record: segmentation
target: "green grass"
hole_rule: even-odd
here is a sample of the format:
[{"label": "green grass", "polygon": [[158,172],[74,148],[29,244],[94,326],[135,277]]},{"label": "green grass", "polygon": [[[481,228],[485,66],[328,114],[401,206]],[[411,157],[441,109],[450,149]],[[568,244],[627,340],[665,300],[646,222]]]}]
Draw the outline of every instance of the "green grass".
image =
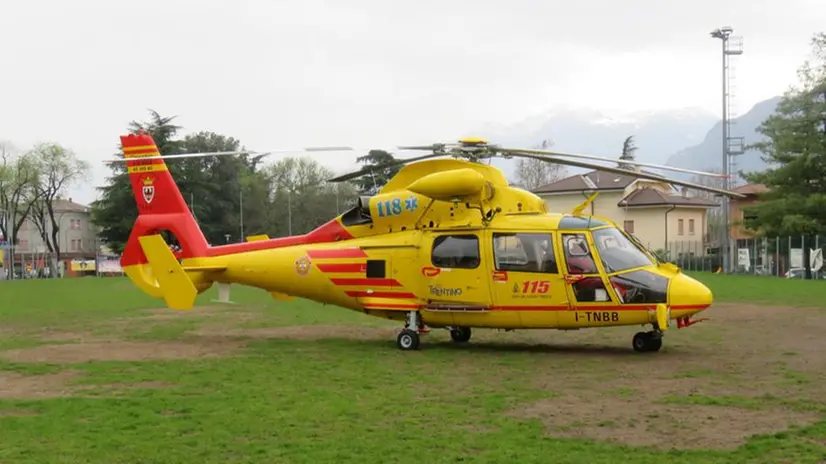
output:
[{"label": "green grass", "polygon": [[[73,364],[25,363],[0,360],[0,372],[39,375],[68,371],[79,373],[74,383],[81,393],[56,398],[0,399],[0,463],[150,462],[155,463],[377,463],[381,462],[474,463],[658,463],[821,462],[826,456],[826,422],[766,436],[759,436],[733,451],[664,451],[577,439],[550,438],[542,422],[514,417],[506,411],[563,393],[534,380],[543,375],[561,377],[588,386],[609,385],[620,377],[639,374],[642,380],[653,373],[643,357],[584,349],[569,353],[507,345],[470,345],[467,349],[450,346],[443,334],[430,335],[420,352],[399,352],[393,338],[360,340],[331,337],[322,340],[248,339],[245,351],[226,357],[134,362],[80,362]],[[384,325],[388,323],[345,310],[300,300],[288,303],[272,301],[264,291],[234,287],[232,297],[239,307],[201,318],[138,319],[163,304],[138,292],[126,279],[83,279],[0,283],[0,352],[46,344],[36,336],[43,331],[110,333],[118,321],[135,318],[118,337],[144,341],[188,340],[219,343],[218,338],[199,338],[190,332],[203,324],[225,323],[230,327],[267,327],[305,324]],[[714,290],[718,301],[733,301],[746,296],[761,302],[813,305],[818,299],[792,295],[816,286],[810,282],[708,275],[697,276]],[[826,406],[775,398],[711,397],[700,395],[689,399],[664,395],[662,402],[755,408],[777,403],[819,412]],[[625,401],[648,401],[645,382],[635,386],[610,388],[607,393]],[[160,382],[166,387],[124,389],[114,385]],[[611,370],[617,359],[635,366],[636,373]],[[257,316],[253,320],[233,321],[233,311],[245,311]],[[686,378],[702,377],[714,372],[698,369],[687,371]],[[199,305],[207,305],[216,295],[214,289],[199,298]],[[37,414],[3,415],[2,411],[29,411]],[[604,420],[599,426],[618,427],[616,421]],[[784,293],[772,299],[770,288]],[[801,379],[795,372],[789,380]]]},{"label": "green grass", "polygon": [[770,304],[790,306],[826,307],[826,281],[820,280],[787,279],[776,277],[765,277],[745,275],[730,275],[696,272],[697,273],[686,273],[697,279],[706,285],[712,290],[716,302],[740,302]]}]

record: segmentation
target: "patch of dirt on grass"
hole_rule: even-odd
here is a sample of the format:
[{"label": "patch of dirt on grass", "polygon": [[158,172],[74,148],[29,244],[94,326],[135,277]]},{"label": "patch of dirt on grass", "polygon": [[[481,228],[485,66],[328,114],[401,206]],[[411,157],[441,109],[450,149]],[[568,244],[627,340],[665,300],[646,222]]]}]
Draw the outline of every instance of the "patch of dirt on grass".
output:
[{"label": "patch of dirt on grass", "polygon": [[82,343],[94,341],[103,341],[107,339],[93,334],[80,332],[47,332],[38,335],[38,339],[42,341],[53,342],[65,342]]},{"label": "patch of dirt on grass", "polygon": [[224,304],[214,304],[216,305],[196,306],[189,310],[185,311],[166,308],[156,308],[140,310],[137,319],[173,319],[199,317],[224,316],[245,316],[249,317],[253,313],[252,309],[260,309],[256,307],[251,308],[249,305],[239,306]]},{"label": "patch of dirt on grass", "polygon": [[7,350],[0,353],[0,357],[15,362],[68,363],[75,363],[93,361],[134,361],[199,358],[224,356],[232,353],[243,346],[241,344],[228,341],[213,342],[208,344],[189,342],[139,342],[111,341],[103,342],[97,341],[88,343],[49,345],[26,349]]},{"label": "patch of dirt on grass", "polygon": [[67,382],[77,377],[77,374],[73,372],[63,372],[45,375],[25,375],[7,372],[0,372],[0,398],[5,399],[26,399],[47,398],[71,396],[72,390],[67,386]]},{"label": "patch of dirt on grass", "polygon": [[[740,445],[752,435],[774,433],[795,425],[807,425],[821,419],[826,403],[826,357],[821,356],[826,347],[826,312],[816,309],[776,307],[745,304],[717,304],[704,315],[711,320],[686,329],[671,328],[665,335],[663,349],[658,353],[633,353],[629,340],[637,328],[601,329],[568,334],[550,333],[535,335],[548,355],[544,368],[531,374],[534,385],[557,396],[509,413],[515,416],[542,419],[553,436],[582,437],[634,445],[646,445],[661,448],[731,448]],[[720,404],[673,404],[682,400],[699,402],[716,401]],[[782,402],[794,403],[796,408],[784,408]]]},{"label": "patch of dirt on grass", "polygon": [[512,417],[540,419],[546,426],[550,435],[559,437],[592,439],[628,445],[649,446],[659,449],[732,449],[744,443],[751,436],[759,434],[769,434],[785,430],[791,425],[807,425],[819,420],[819,414],[798,412],[782,409],[764,409],[756,410],[722,406],[676,405],[657,404],[646,401],[623,400],[606,396],[595,398],[568,395],[561,397],[548,399],[511,412]]},{"label": "patch of dirt on grass", "polygon": [[147,389],[160,389],[172,387],[174,385],[169,383],[156,381],[144,381],[146,382],[122,383],[100,384],[89,385],[85,385],[77,387],[78,390],[96,389],[115,390]]},{"label": "patch of dirt on grass", "polygon": [[34,411],[18,410],[0,410],[0,418],[5,417],[28,416],[38,415],[39,413]]},{"label": "patch of dirt on grass", "polygon": [[263,339],[272,338],[308,340],[341,338],[363,340],[385,340],[389,337],[395,337],[396,328],[392,327],[382,328],[346,325],[303,325],[299,326],[264,327],[260,328],[230,328],[210,327],[194,331],[198,335],[212,337],[245,338],[256,338]]}]

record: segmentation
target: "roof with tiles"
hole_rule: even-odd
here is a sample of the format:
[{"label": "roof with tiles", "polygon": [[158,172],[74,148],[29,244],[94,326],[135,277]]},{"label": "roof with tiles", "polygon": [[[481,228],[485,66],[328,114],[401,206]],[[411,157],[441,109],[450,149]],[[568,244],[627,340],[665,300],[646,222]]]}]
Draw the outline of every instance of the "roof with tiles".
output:
[{"label": "roof with tiles", "polygon": [[[585,190],[623,190],[639,178],[634,176],[595,170],[582,174],[574,175],[546,185],[539,187],[532,192],[536,193],[557,193],[578,191]],[[651,175],[661,177],[660,174],[647,171],[639,171]]]},{"label": "roof with tiles", "polygon": [[716,203],[702,198],[678,195],[670,195],[657,189],[649,188],[639,188],[632,192],[624,198],[617,204],[621,207],[628,206],[668,206],[666,205],[681,206],[710,207],[718,206]]}]

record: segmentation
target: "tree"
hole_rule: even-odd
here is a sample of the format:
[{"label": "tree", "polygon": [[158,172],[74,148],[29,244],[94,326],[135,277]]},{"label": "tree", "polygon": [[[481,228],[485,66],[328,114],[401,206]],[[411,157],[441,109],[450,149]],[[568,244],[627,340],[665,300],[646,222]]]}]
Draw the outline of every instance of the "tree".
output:
[{"label": "tree", "polygon": [[55,213],[55,201],[60,199],[65,193],[66,189],[78,182],[89,179],[89,163],[78,158],[75,153],[56,143],[44,143],[36,146],[31,152],[32,160],[36,163],[38,176],[33,185],[36,198],[33,202],[31,211],[33,221],[44,243],[51,254],[50,267],[51,275],[57,275],[57,267],[61,254],[59,235],[61,220]]},{"label": "tree", "polygon": [[[744,210],[750,217],[743,222],[747,228],[756,231],[759,236],[773,236],[786,235],[809,236],[826,232],[826,33],[818,33],[811,39],[812,57],[804,62],[798,71],[799,85],[791,87],[784,95],[773,114],[762,123],[757,131],[766,137],[763,141],[750,145],[763,153],[762,159],[771,167],[761,172],[739,173],[750,182],[762,184],[768,187],[769,191],[759,195],[760,201],[755,205]],[[811,277],[807,247],[803,249],[806,279]]]},{"label": "tree", "polygon": [[352,205],[355,201],[359,192],[353,184],[345,183],[329,183],[324,180],[334,176],[331,171],[316,161],[305,157],[299,158],[287,157],[268,167],[272,205],[269,211],[270,219],[270,230],[277,236],[291,235],[306,233],[331,219]]},{"label": "tree", "polygon": [[356,161],[365,165],[365,168],[371,168],[371,172],[352,181],[357,185],[358,191],[364,195],[375,195],[392,177],[396,175],[403,166],[402,164],[388,166],[388,164],[398,161],[391,153],[383,150],[370,150],[367,155],[356,158]]},{"label": "tree", "polygon": [[760,196],[762,200],[748,210],[755,215],[745,222],[746,227],[763,235],[808,235],[826,233],[826,32],[814,36],[811,43],[813,57],[805,62],[798,72],[800,86],[791,88],[785,93],[774,114],[765,120],[757,130],[767,138],[750,146],[762,152],[762,157],[771,167],[761,172],[742,174],[749,182],[766,185],[770,190]]},{"label": "tree", "polygon": [[19,231],[25,221],[30,215],[32,207],[37,197],[37,191],[35,187],[38,175],[38,167],[36,161],[30,153],[19,154],[10,144],[4,143],[0,145],[0,217],[4,217],[6,221],[0,221],[0,232],[5,240],[14,240],[13,247],[16,243]]},{"label": "tree", "polygon": [[635,161],[635,152],[637,148],[634,143],[634,135],[627,137],[624,142],[622,152],[619,158],[620,162],[618,163],[618,167],[625,169],[635,169],[635,166],[627,163],[623,163],[622,161]]},{"label": "tree", "polygon": [[[515,178],[516,176],[516,184],[527,190],[532,191],[542,186],[547,185],[561,179],[567,175],[567,168],[563,165],[532,158],[519,158],[516,163]],[[554,143],[546,139],[533,148],[544,150],[549,149]]]}]

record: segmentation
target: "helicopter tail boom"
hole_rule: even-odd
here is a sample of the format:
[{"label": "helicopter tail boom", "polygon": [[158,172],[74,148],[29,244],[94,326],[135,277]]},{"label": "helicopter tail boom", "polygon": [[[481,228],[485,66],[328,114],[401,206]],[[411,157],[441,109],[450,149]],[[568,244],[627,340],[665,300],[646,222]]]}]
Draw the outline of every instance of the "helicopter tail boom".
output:
[{"label": "helicopter tail boom", "polygon": [[[149,134],[130,134],[121,138],[127,169],[138,210],[138,215],[124,249],[121,259],[121,265],[124,271],[137,286],[152,296],[164,298],[169,306],[180,309],[191,307],[189,300],[212,284],[203,277],[210,270],[184,269],[179,263],[179,259],[206,257],[209,246],[201,230],[190,211],[156,145]],[[179,242],[180,249],[172,251],[160,234],[164,231],[171,232]]]}]

